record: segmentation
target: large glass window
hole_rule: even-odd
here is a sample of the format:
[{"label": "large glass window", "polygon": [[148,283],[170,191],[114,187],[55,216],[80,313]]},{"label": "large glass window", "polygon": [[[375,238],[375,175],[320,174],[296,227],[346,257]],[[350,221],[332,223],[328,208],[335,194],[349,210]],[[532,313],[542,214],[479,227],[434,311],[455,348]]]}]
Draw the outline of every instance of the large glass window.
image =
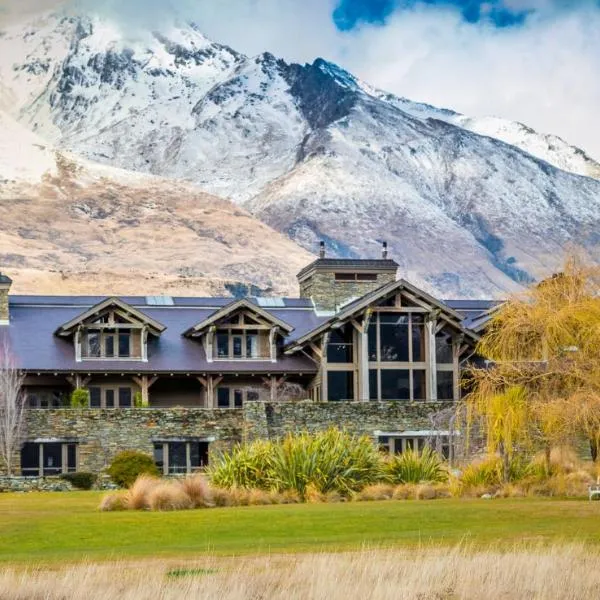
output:
[{"label": "large glass window", "polygon": [[76,448],[76,444],[65,442],[45,442],[41,443],[31,442],[26,442],[21,449],[21,471],[23,476],[51,476],[71,472],[75,472],[77,467],[76,462],[77,455]]},{"label": "large glass window", "polygon": [[132,332],[129,330],[122,330],[110,329],[100,330],[90,329],[85,334],[82,349],[83,358],[103,358],[107,359],[120,358],[130,358],[133,356],[132,345]]},{"label": "large glass window", "polygon": [[119,395],[119,407],[124,408],[128,408],[132,407],[132,389],[129,387],[120,387],[118,391]]},{"label": "large glass window", "polygon": [[348,324],[343,327],[331,331],[328,342],[327,349],[327,361],[331,363],[353,363],[353,329],[352,325]]},{"label": "large glass window", "polygon": [[410,370],[386,370],[388,369],[380,371],[381,379],[381,400],[410,400]]},{"label": "large glass window", "polygon": [[328,379],[328,397],[329,401],[335,401],[354,400],[354,375],[352,371],[328,371],[327,375]]},{"label": "large glass window", "polygon": [[411,322],[412,348],[412,362],[423,362],[426,360],[425,353],[425,323],[422,315],[412,314],[410,318]]},{"label": "large glass window", "polygon": [[381,313],[379,317],[379,362],[409,362],[409,317],[395,313],[389,314]]},{"label": "large glass window", "polygon": [[126,358],[131,356],[131,332],[120,332],[118,336],[119,350],[119,357]]},{"label": "large glass window", "polygon": [[123,408],[131,408],[133,404],[132,402],[133,394],[131,387],[126,387],[90,386],[88,389],[91,408],[103,408],[110,409],[118,407]]},{"label": "large glass window", "polygon": [[224,358],[228,357],[229,353],[229,333],[217,333],[216,337],[217,341],[217,357]]},{"label": "large glass window", "polygon": [[88,355],[90,357],[100,357],[101,353],[100,332],[91,330],[87,332]]},{"label": "large glass window", "polygon": [[454,375],[453,371],[440,371],[438,370],[436,375],[437,379],[437,400],[454,400]]},{"label": "large glass window", "polygon": [[443,332],[436,334],[436,360],[438,364],[453,364],[453,357],[452,336]]}]

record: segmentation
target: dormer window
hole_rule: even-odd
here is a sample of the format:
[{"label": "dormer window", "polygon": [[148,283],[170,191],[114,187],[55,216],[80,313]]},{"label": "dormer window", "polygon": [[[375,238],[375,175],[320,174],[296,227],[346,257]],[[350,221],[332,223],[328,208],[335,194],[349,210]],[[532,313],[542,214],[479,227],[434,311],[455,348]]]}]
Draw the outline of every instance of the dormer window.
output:
[{"label": "dormer window", "polygon": [[187,330],[184,334],[187,337],[200,339],[203,344],[208,362],[223,360],[267,360],[275,363],[284,337],[293,331],[293,327],[248,300],[238,300],[217,311],[206,320]]},{"label": "dormer window", "polygon": [[106,300],[85,312],[60,328],[55,334],[64,337],[72,337],[77,361],[94,360],[147,360],[147,342],[150,335],[159,337],[165,327],[116,297]]}]

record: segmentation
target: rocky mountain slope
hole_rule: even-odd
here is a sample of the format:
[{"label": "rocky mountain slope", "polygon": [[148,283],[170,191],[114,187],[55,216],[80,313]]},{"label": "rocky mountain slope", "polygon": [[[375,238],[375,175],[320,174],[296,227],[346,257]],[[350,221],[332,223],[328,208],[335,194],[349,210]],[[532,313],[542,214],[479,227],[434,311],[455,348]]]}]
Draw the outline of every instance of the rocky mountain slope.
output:
[{"label": "rocky mountain slope", "polygon": [[53,148],[0,111],[0,269],[14,279],[13,293],[34,293],[187,295],[206,294],[234,295],[249,290],[256,294],[297,294],[295,275],[312,257],[288,238],[274,231],[231,202],[200,192],[189,184],[94,164]]},{"label": "rocky mountain slope", "polygon": [[117,23],[91,15],[48,14],[28,22],[10,25],[0,36],[0,100],[23,125],[60,148],[108,165],[189,181],[214,194],[233,199],[263,221],[311,250],[324,238],[333,253],[343,256],[375,256],[383,239],[389,242],[405,276],[435,293],[450,296],[498,296],[555,270],[568,244],[580,245],[596,260],[600,259],[598,231],[600,208],[600,166],[589,157],[556,137],[540,135],[518,124],[492,120],[474,120],[454,112],[418,104],[377,91],[336,66],[319,59],[311,65],[288,64],[267,53],[252,59],[205,38],[197,24],[166,25],[159,31],[124,31]]}]

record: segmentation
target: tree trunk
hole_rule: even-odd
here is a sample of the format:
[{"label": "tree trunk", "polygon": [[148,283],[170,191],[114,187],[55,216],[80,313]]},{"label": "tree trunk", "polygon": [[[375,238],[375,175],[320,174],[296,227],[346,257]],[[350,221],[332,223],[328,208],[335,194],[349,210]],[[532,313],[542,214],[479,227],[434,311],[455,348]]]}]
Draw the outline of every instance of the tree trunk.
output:
[{"label": "tree trunk", "polygon": [[596,439],[589,439],[591,455],[593,461],[597,463],[598,455],[598,443]]}]

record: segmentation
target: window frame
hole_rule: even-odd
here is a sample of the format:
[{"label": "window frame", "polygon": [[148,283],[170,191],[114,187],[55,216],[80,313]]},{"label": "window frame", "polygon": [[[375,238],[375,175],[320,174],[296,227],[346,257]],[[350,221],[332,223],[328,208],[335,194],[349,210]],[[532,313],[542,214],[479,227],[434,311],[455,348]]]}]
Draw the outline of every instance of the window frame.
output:
[{"label": "window frame", "polygon": [[[87,388],[89,397],[88,408],[92,409],[101,410],[130,409],[134,407],[134,398],[135,394],[133,385],[127,385],[116,383],[114,384],[90,385]],[[130,404],[127,406],[121,406],[121,390],[129,390],[130,398]],[[92,406],[92,390],[100,390],[100,406]],[[113,406],[107,406],[107,393],[113,393]]]},{"label": "window frame", "polygon": [[[191,474],[200,471],[208,466],[209,462],[210,440],[200,439],[183,439],[179,440],[153,440],[153,458],[156,465],[164,476]],[[177,466],[171,464],[172,444],[183,444],[185,455],[185,466]],[[192,461],[194,454],[192,445],[197,444],[198,456],[198,464],[194,465]]]},{"label": "window frame", "polygon": [[[59,440],[57,441],[44,441],[40,442],[32,441],[26,441],[21,448],[21,476],[26,477],[45,477],[77,472],[79,465],[79,442],[71,440]],[[44,446],[60,446],[60,466],[54,467],[45,466],[45,459]],[[37,446],[37,467],[23,467],[23,454],[27,446]],[[74,464],[70,464],[71,452],[74,446],[74,451],[72,455],[74,459]],[[32,472],[37,470],[37,473]]]}]

